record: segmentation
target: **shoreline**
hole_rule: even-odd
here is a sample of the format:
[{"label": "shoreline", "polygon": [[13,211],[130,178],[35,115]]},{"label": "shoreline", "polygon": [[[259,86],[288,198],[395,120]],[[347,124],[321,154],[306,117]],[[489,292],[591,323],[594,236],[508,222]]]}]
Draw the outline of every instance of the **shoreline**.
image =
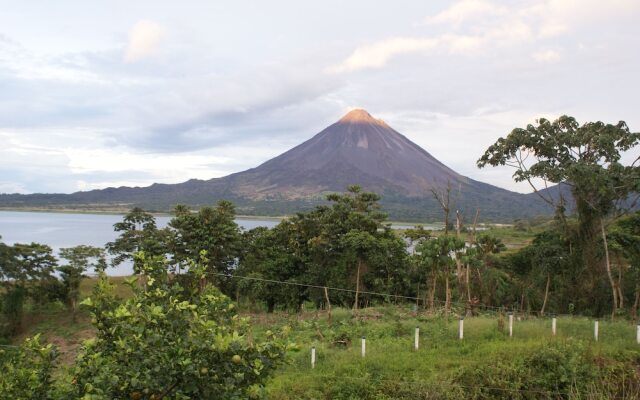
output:
[{"label": "shoreline", "polygon": [[[0,212],[12,212],[35,213],[67,214],[105,215],[126,215],[129,210],[113,210],[91,209],[61,209],[43,208],[31,207],[27,208],[11,207],[0,207]],[[242,215],[236,215],[236,219],[247,220],[272,221],[281,221],[288,216],[264,216]],[[172,213],[168,212],[155,212],[149,212],[155,216],[172,216]]]}]

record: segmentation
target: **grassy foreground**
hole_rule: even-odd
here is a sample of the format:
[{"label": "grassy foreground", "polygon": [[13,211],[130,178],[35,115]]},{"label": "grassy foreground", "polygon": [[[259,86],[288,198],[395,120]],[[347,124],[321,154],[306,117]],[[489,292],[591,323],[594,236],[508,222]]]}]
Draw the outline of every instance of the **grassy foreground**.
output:
[{"label": "grassy foreground", "polygon": [[[340,310],[333,315],[333,324],[329,325],[325,318],[289,321],[292,331],[291,338],[300,345],[301,351],[291,357],[291,362],[280,370],[269,386],[270,399],[447,399],[482,398],[609,398],[622,395],[626,399],[639,398],[637,368],[640,357],[640,346],[636,342],[636,327],[628,322],[600,322],[599,342],[593,340],[593,321],[583,318],[558,318],[556,336],[552,337],[550,320],[540,318],[514,322],[514,337],[508,337],[508,328],[501,329],[496,316],[484,316],[464,319],[464,340],[458,339],[458,319],[439,316],[415,315],[394,307],[367,310],[360,320],[353,320],[350,311]],[[317,364],[313,370],[310,364],[310,346],[316,346]],[[413,351],[415,326],[420,326],[419,350]],[[361,336],[366,336],[366,357],[361,356]],[[532,371],[529,364],[538,363],[538,371]]]},{"label": "grassy foreground", "polygon": [[[252,321],[254,338],[261,337],[268,330],[285,329],[300,351],[290,353],[288,362],[279,369],[266,386],[270,399],[495,399],[510,398],[533,399],[592,399],[611,398],[640,399],[640,345],[636,343],[636,326],[628,321],[600,321],[598,342],[593,339],[593,320],[579,317],[559,317],[557,323],[557,336],[552,336],[550,319],[526,319],[514,321],[514,336],[509,338],[506,318],[494,314],[467,318],[464,322],[464,340],[458,340],[458,318],[421,312],[414,313],[411,305],[363,309],[355,319],[351,310],[334,309],[330,323],[326,313],[306,312],[302,313],[246,314]],[[80,343],[93,335],[89,316],[81,312],[76,323],[72,323],[69,313],[61,308],[31,313],[23,337],[38,333],[62,348],[62,364],[71,362]],[[419,351],[413,350],[415,327],[420,327]],[[129,295],[120,278],[116,278],[119,296]],[[316,346],[316,367],[312,369],[310,363],[311,346]],[[90,290],[93,282],[88,279],[81,288],[85,296]],[[366,357],[361,356],[361,336],[366,336]]]}]

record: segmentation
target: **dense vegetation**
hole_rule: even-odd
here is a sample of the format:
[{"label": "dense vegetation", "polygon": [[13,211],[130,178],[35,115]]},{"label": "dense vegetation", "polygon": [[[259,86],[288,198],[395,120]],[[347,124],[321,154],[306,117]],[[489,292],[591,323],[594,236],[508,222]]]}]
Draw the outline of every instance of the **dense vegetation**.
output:
[{"label": "dense vegetation", "polygon": [[[177,399],[196,398],[260,398],[270,393],[275,398],[498,398],[511,389],[511,398],[563,398],[638,394],[638,352],[623,344],[597,349],[577,336],[576,341],[536,341],[506,346],[513,354],[496,349],[504,343],[504,310],[539,318],[525,326],[531,336],[540,318],[552,313],[637,321],[640,302],[640,212],[634,212],[630,196],[640,192],[639,167],[619,165],[620,152],[634,147],[640,139],[623,125],[577,124],[570,118],[552,122],[544,121],[501,139],[479,160],[480,165],[515,163],[517,180],[539,178],[555,183],[566,182],[576,205],[576,213],[569,216],[566,196],[545,198],[556,207],[556,218],[544,221],[518,221],[508,230],[477,230],[477,219],[467,225],[450,200],[450,188],[433,195],[442,212],[444,230],[432,232],[420,226],[402,231],[392,230],[380,205],[380,196],[352,186],[345,193],[328,195],[327,203],[284,220],[275,227],[242,231],[235,222],[235,205],[226,201],[194,211],[180,204],[167,228],[159,229],[153,215],[136,207],[113,227],[119,236],[104,249],[84,246],[61,250],[59,263],[49,246],[38,243],[6,245],[0,242],[0,335],[8,344],[24,329],[25,311],[63,303],[75,323],[84,273],[94,269],[100,277],[79,313],[90,314],[94,338],[85,342],[63,372],[56,368],[57,347],[41,344],[39,336],[28,340],[19,349],[9,348],[0,354],[0,366],[11,373],[0,376],[0,394],[15,398]],[[410,356],[402,347],[416,322],[424,326],[432,343],[428,346],[433,358],[440,349],[451,353],[462,365],[458,370],[444,368],[441,375],[423,365],[396,369],[379,357],[369,364],[355,363],[352,352],[340,352],[327,346],[347,346],[364,333],[394,353],[393,362],[402,363]],[[277,378],[267,390],[263,385],[296,341],[308,345],[316,343],[336,359],[338,371],[324,371],[334,378],[341,367],[355,383],[323,384],[301,380],[298,388]],[[486,317],[471,319],[478,339],[487,341],[477,352],[469,341],[454,351],[453,315]],[[125,282],[126,295],[118,295],[104,272],[109,263],[133,262],[135,276]],[[251,324],[237,313],[239,308],[244,312],[276,315],[280,312],[298,313],[303,318],[281,321],[282,331]],[[409,370],[410,375],[433,371],[432,377],[414,382],[395,379]],[[536,163],[526,168],[520,158],[523,150],[535,155]],[[509,362],[462,362],[464,354],[479,360],[485,356]],[[612,321],[612,329],[621,338],[629,325]],[[568,331],[574,330],[583,320],[566,319]],[[497,329],[488,327],[488,315],[498,316]],[[452,390],[432,389],[435,381],[445,382]],[[505,246],[507,237],[520,242],[516,249]],[[306,356],[292,356],[298,370]],[[319,311],[327,315],[327,322],[317,320]]]}]

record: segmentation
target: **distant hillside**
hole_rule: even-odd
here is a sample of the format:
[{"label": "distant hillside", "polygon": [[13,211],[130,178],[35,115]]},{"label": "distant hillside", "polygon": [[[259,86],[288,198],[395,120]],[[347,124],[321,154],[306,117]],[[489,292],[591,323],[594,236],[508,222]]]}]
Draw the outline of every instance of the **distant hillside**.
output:
[{"label": "distant hillside", "polygon": [[550,209],[535,196],[516,193],[474,180],[457,173],[443,164],[423,149],[390,127],[383,121],[374,118],[364,110],[354,110],[307,141],[255,168],[208,181],[192,180],[178,184],[157,184],[141,188],[120,187],[67,194],[0,195],[0,207],[78,207],[107,208],[140,206],[159,211],[168,210],[175,204],[181,203],[197,206],[211,204],[220,199],[228,199],[237,204],[239,213],[250,215],[283,215],[309,209],[322,202],[326,193],[345,190],[350,184],[358,184],[366,190],[378,192],[383,196],[382,204],[393,220],[440,220],[442,213],[432,194],[431,189],[442,191],[449,183],[452,188],[452,199],[470,220],[478,207],[483,220],[504,221],[551,213]]}]

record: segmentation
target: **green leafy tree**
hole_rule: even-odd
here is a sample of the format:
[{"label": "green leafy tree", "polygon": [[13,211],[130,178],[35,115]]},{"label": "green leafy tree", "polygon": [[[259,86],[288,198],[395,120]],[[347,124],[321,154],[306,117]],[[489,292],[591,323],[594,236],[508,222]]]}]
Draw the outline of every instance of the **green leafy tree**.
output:
[{"label": "green leafy tree", "polygon": [[174,217],[169,224],[171,238],[170,243],[171,252],[173,256],[172,262],[175,266],[182,267],[188,265],[188,260],[198,258],[201,251],[207,251],[207,279],[216,283],[219,287],[223,287],[224,280],[218,274],[228,275],[235,265],[240,252],[241,236],[240,229],[235,221],[235,208],[231,202],[222,200],[214,207],[204,207],[194,214],[183,206],[176,208]]},{"label": "green leafy tree", "polygon": [[286,349],[284,342],[268,331],[266,340],[251,340],[247,337],[248,321],[238,316],[233,303],[210,283],[203,286],[199,284],[206,275],[206,259],[201,263],[192,263],[185,273],[195,275],[191,285],[185,286],[168,274],[165,259],[160,256],[146,256],[141,252],[137,258],[143,274],[148,277],[143,288],[129,280],[134,296],[122,302],[115,300],[111,289],[104,276],[91,297],[84,302],[90,309],[96,323],[97,337],[84,345],[75,364],[72,397],[104,399],[238,399],[264,397],[263,382],[283,359]]},{"label": "green leafy tree", "polygon": [[[243,233],[242,250],[236,274],[261,280],[239,280],[238,289],[254,303],[256,299],[266,302],[268,312],[273,312],[276,306],[280,304],[299,310],[303,302],[307,297],[307,288],[295,284],[304,282],[306,267],[301,258],[297,256],[295,249],[291,242],[294,234],[295,224],[289,220],[284,220],[273,228],[259,227]],[[291,284],[284,284],[269,281],[287,282]]]},{"label": "green leafy tree", "polygon": [[142,266],[135,263],[135,254],[142,251],[149,255],[165,255],[167,251],[167,235],[166,231],[162,229],[158,229],[155,217],[150,213],[138,207],[136,207],[124,216],[123,221],[114,224],[114,230],[119,233],[118,238],[112,242],[107,243],[106,248],[109,254],[113,255],[112,262],[113,265],[119,265],[126,261],[134,261],[134,272],[138,272]]},{"label": "green leafy tree", "polygon": [[14,269],[13,263],[15,262],[14,251],[13,247],[6,244],[2,242],[2,238],[0,235],[0,282],[8,281]]},{"label": "green leafy tree", "polygon": [[[567,208],[566,197],[561,190],[566,187],[572,195],[578,220],[579,229],[575,240],[583,262],[595,271],[601,264],[603,258],[611,288],[613,303],[613,314],[620,307],[620,301],[611,270],[606,235],[606,221],[608,216],[619,214],[622,210],[634,205],[640,192],[640,166],[636,165],[640,157],[627,166],[621,163],[621,154],[634,148],[640,143],[640,133],[631,133],[625,122],[606,124],[602,122],[591,122],[580,125],[573,117],[563,116],[552,122],[541,118],[536,125],[531,124],[524,128],[516,128],[505,138],[500,138],[495,144],[491,145],[478,161],[478,167],[507,165],[515,168],[514,178],[517,182],[528,181],[538,195],[550,205],[554,207],[559,218],[567,228],[565,212]],[[541,191],[535,184],[535,180],[542,180],[547,188],[547,183],[562,184],[554,190]],[[604,245],[603,257],[598,252],[598,236]]]},{"label": "green leafy tree", "polygon": [[34,282],[39,280],[51,278],[57,264],[57,259],[53,255],[51,247],[47,245],[36,243],[25,244],[17,243],[13,245],[14,263],[9,263],[10,269],[4,274],[18,285],[23,285],[27,282]]},{"label": "green leafy tree", "polygon": [[98,272],[106,269],[106,261],[103,249],[91,246],[81,245],[75,247],[60,249],[60,256],[67,261],[66,265],[59,266],[57,269],[60,273],[65,290],[65,300],[72,313],[73,322],[76,322],[77,305],[79,294],[79,289],[81,281],[85,272],[92,269]]},{"label": "green leafy tree", "polygon": [[9,336],[14,335],[21,331],[24,303],[30,293],[36,302],[41,302],[46,295],[35,289],[45,281],[51,281],[55,279],[52,274],[57,264],[57,259],[52,255],[52,250],[49,246],[37,243],[23,244],[17,243],[10,248],[6,247],[2,250],[4,259],[0,267],[2,271],[0,275],[5,290],[3,296],[2,307],[0,319],[0,328],[3,334]]},{"label": "green leafy tree", "polygon": [[608,236],[611,246],[613,257],[615,261],[614,265],[617,269],[617,278],[615,281],[615,287],[618,292],[618,296],[621,302],[630,297],[634,300],[630,309],[630,314],[633,319],[637,319],[638,315],[638,309],[640,305],[640,212],[637,212],[621,218],[609,228]]},{"label": "green leafy tree", "polygon": [[[308,235],[306,239],[307,258],[310,266],[308,277],[315,284],[330,286],[344,287],[344,282],[354,282],[352,287],[358,293],[357,302],[345,293],[341,294],[335,293],[339,304],[352,304],[356,307],[367,302],[369,298],[360,296],[360,292],[366,289],[386,292],[395,291],[393,285],[401,285],[403,280],[399,275],[408,275],[408,268],[401,268],[397,265],[406,261],[405,243],[385,225],[386,214],[380,211],[379,195],[369,192],[363,192],[359,186],[349,186],[347,193],[327,195],[327,199],[331,202],[329,206],[322,206],[304,216],[299,216],[298,222],[301,226],[300,231]],[[391,270],[399,279],[388,279]]]},{"label": "green leafy tree", "polygon": [[465,242],[461,239],[451,235],[444,235],[433,239],[425,240],[416,247],[417,256],[419,264],[425,271],[427,276],[431,278],[431,284],[427,279],[427,286],[430,286],[431,300],[432,307],[435,302],[434,298],[436,291],[435,285],[439,274],[445,278],[445,309],[448,313],[451,308],[451,296],[450,279],[452,272],[452,267],[455,266],[455,259],[456,253],[461,253],[465,246]]},{"label": "green leafy tree", "polygon": [[477,282],[479,287],[480,297],[483,302],[490,302],[496,298],[496,292],[500,285],[495,283],[500,283],[506,277],[495,269],[497,261],[496,255],[506,250],[506,245],[498,238],[488,233],[484,233],[477,236],[476,241],[473,247],[473,251],[475,258],[472,263],[475,267],[476,273],[478,278]]}]

